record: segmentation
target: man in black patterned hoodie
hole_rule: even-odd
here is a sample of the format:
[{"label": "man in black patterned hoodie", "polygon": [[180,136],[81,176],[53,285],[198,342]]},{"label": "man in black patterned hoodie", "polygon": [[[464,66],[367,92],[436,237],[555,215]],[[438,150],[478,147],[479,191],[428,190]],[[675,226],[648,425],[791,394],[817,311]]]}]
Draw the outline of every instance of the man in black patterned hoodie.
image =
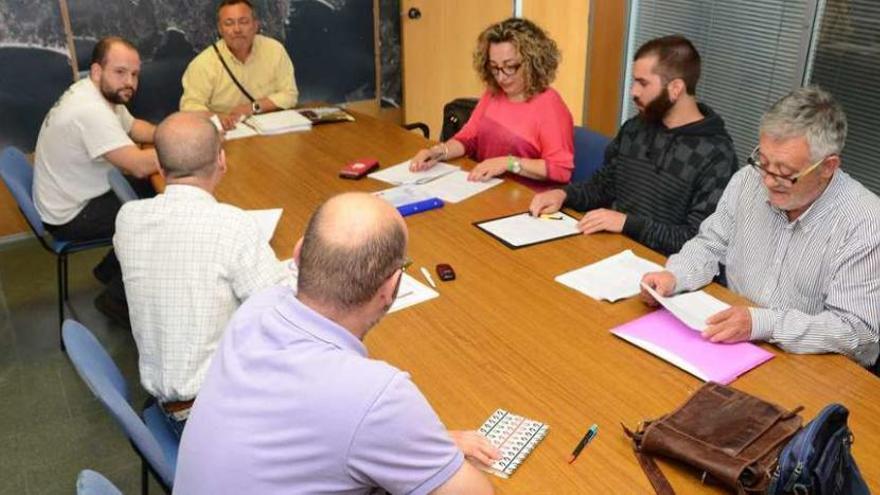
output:
[{"label": "man in black patterned hoodie", "polygon": [[725,128],[723,120],[706,105],[696,101],[695,92],[700,73],[700,57],[692,43],[682,36],[667,36],[648,41],[635,52],[631,93],[640,114],[626,121],[606,150],[603,167],[587,181],[535,195],[529,210],[535,216],[557,211],[563,206],[587,212],[577,225],[584,234],[600,232],[620,232],[649,247],[666,255],[678,252],[684,243],[696,234],[700,223],[713,212],[729,179],[739,167],[732,140]]}]

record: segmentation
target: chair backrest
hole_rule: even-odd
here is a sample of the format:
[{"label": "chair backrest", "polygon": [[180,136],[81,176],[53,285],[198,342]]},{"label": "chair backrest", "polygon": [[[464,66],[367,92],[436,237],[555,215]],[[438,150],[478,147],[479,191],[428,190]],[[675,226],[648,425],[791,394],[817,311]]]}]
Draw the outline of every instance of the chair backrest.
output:
[{"label": "chair backrest", "polygon": [[34,233],[41,238],[45,233],[44,226],[34,203],[32,194],[33,174],[33,169],[24,154],[16,148],[11,146],[4,149],[0,157],[0,176],[12,195]]},{"label": "chair backrest", "polygon": [[572,177],[571,182],[582,182],[588,180],[595,172],[601,168],[604,162],[604,157],[605,151],[610,139],[603,135],[584,127],[574,127],[574,159],[575,165]]},{"label": "chair backrest", "polygon": [[108,171],[108,180],[111,187],[120,202],[124,204],[126,202],[138,199],[137,195],[130,183],[126,179],[122,172],[118,168],[114,167]]},{"label": "chair backrest", "polygon": [[77,490],[77,495],[122,495],[121,491],[101,474],[91,470],[84,470],[79,473],[76,486]]},{"label": "chair backrest", "polygon": [[157,440],[128,402],[128,393],[123,376],[103,347],[91,332],[78,322],[68,319],[63,323],[62,335],[69,357],[80,376],[113,417],[141,455],[168,487],[173,485],[174,468],[166,458]]}]

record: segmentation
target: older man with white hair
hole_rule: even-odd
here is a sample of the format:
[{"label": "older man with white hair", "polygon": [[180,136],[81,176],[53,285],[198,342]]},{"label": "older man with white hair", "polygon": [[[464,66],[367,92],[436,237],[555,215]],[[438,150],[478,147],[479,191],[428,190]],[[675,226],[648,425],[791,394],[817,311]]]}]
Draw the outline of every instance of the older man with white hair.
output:
[{"label": "older man with white hair", "polygon": [[[704,221],[697,236],[668,260],[665,271],[647,274],[642,280],[663,295],[698,289],[711,281],[722,263],[726,265],[729,287],[754,303],[755,307],[735,306],[711,316],[703,336],[713,342],[768,341],[794,353],[841,353],[869,368],[877,364],[880,310],[880,199],[840,168],[847,129],[845,113],[830,94],[816,87],[798,88],[775,103],[761,121],[759,143],[748,159],[749,165],[736,173],[727,187],[714,214]],[[654,299],[643,291],[643,299],[652,304]]]}]

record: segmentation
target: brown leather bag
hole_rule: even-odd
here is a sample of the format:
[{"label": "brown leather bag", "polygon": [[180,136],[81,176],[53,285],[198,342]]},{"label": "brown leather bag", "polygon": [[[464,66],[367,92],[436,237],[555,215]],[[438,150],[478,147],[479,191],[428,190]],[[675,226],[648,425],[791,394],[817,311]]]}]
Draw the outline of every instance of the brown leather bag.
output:
[{"label": "brown leather bag", "polygon": [[661,495],[673,495],[674,491],[651,457],[657,455],[680,461],[703,472],[703,479],[715,481],[741,494],[763,492],[767,487],[780,450],[801,427],[802,419],[798,414],[800,407],[790,411],[735,389],[710,382],[699,389],[677,410],[656,420],[642,422],[634,433],[624,426],[625,433],[633,440],[636,457],[656,492]]}]

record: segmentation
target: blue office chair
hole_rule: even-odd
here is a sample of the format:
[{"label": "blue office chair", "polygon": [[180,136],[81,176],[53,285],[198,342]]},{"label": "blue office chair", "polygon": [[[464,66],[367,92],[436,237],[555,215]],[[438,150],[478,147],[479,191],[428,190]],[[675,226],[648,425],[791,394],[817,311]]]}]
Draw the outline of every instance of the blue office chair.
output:
[{"label": "blue office chair", "polygon": [[138,199],[138,195],[123,174],[120,169],[114,167],[108,171],[108,181],[114,193],[122,204],[126,203],[126,202]]},{"label": "blue office chair", "polygon": [[579,126],[574,128],[574,158],[575,164],[571,182],[582,182],[588,180],[595,172],[601,168],[604,162],[604,156],[605,150],[610,139],[603,135],[584,127]]},{"label": "blue office chair", "polygon": [[122,492],[111,482],[99,473],[91,470],[84,470],[79,473],[76,485],[77,491],[77,495],[122,495]]},{"label": "blue office chair", "polygon": [[63,325],[62,335],[67,348],[68,355],[79,375],[116,421],[130,441],[135,451],[142,458],[142,494],[148,494],[148,472],[152,474],[166,492],[170,493],[175,473],[179,442],[176,436],[170,429],[158,405],[154,402],[143,410],[143,421],[137,414],[129,403],[129,392],[123,375],[103,347],[91,332],[75,320],[66,320]]},{"label": "blue office chair", "polygon": [[22,152],[13,147],[6,147],[0,155],[0,176],[17,203],[31,230],[45,249],[57,257],[57,266],[59,334],[60,347],[64,351],[64,343],[61,337],[61,326],[64,320],[65,308],[68,302],[68,255],[85,250],[112,245],[112,239],[108,238],[89,241],[60,241],[47,238],[47,233],[35,206],[32,195],[33,169]]}]

